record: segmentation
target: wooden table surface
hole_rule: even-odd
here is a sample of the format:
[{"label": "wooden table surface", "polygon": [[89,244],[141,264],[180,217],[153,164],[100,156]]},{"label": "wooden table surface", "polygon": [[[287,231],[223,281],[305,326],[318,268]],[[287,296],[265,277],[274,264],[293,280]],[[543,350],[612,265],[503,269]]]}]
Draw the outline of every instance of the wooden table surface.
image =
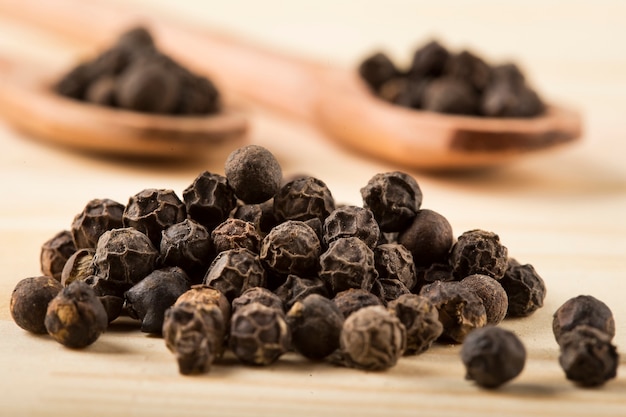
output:
[{"label": "wooden table surface", "polygon": [[[162,340],[123,326],[115,327],[84,351],[67,350],[47,337],[36,337],[15,326],[9,314],[9,296],[18,280],[39,274],[40,244],[70,225],[73,218],[91,198],[110,198],[123,202],[143,188],[170,188],[181,193],[203,169],[223,174],[223,159],[233,148],[225,147],[192,162],[161,164],[98,158],[44,145],[0,123],[0,416],[172,416],[195,415],[339,416],[418,415],[457,416],[626,416],[626,367],[622,358],[617,378],[598,389],[580,389],[567,381],[557,362],[558,349],[551,332],[551,315],[567,298],[588,293],[606,302],[615,311],[618,350],[626,347],[626,88],[626,3],[618,1],[574,2],[565,0],[500,2],[494,0],[433,2],[390,0],[383,2],[332,1],[300,2],[233,0],[225,2],[132,0],[141,7],[152,7],[203,24],[211,25],[277,49],[341,65],[352,65],[375,48],[383,48],[400,60],[407,60],[414,47],[435,36],[454,49],[468,46],[495,61],[513,58],[523,65],[534,84],[546,96],[577,107],[584,114],[585,132],[580,143],[553,153],[533,157],[495,171],[439,176],[411,170],[424,192],[424,206],[446,215],[457,235],[474,227],[497,232],[513,257],[534,265],[549,287],[544,307],[530,318],[503,322],[502,326],[518,333],[528,349],[528,362],[521,376],[498,391],[485,391],[466,381],[457,346],[437,345],[423,355],[403,359],[388,372],[364,372],[308,362],[290,353],[268,368],[247,368],[228,357],[204,376],[182,377]],[[249,141],[267,147],[275,153],[286,174],[307,173],[326,181],[338,202],[361,204],[359,190],[376,173],[402,168],[347,152],[310,125],[249,105],[252,125]],[[0,53],[18,52],[49,63],[70,65],[84,49],[0,16]]]}]

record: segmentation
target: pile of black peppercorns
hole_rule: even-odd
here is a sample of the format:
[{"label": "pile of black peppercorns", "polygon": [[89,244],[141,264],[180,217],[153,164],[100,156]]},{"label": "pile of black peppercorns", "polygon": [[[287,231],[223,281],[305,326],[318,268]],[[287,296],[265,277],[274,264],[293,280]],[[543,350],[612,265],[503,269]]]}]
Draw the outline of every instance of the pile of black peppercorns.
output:
[{"label": "pile of black peppercorns", "polygon": [[520,68],[514,63],[491,65],[475,54],[467,50],[456,53],[450,51],[438,41],[433,40],[417,49],[408,68],[402,70],[383,52],[377,52],[363,60],[357,69],[361,77],[378,97],[388,102],[410,108],[443,113],[490,117],[508,117],[521,118],[538,116],[544,112],[545,106],[537,92],[529,86]]},{"label": "pile of black peppercorns", "polygon": [[150,32],[145,27],[136,27],[121,34],[114,45],[90,60],[80,63],[56,82],[53,88],[60,95],[94,104],[140,112],[179,115],[205,115],[219,112],[221,105],[219,92],[215,85],[208,79],[192,72],[158,49]]},{"label": "pile of black peppercorns", "polygon": [[[525,317],[542,307],[547,287],[532,266],[515,261],[495,233],[478,229],[466,231],[456,238],[446,217],[422,206],[422,190],[411,176],[401,172],[377,173],[361,190],[363,206],[339,205],[324,182],[308,175],[284,179],[279,163],[266,148],[250,144],[231,153],[225,163],[225,176],[204,171],[183,191],[181,200],[172,189],[146,189],[130,197],[126,206],[109,199],[93,199],[74,219],[70,227],[44,243],[41,253],[42,276],[27,278],[17,284],[9,305],[16,324],[33,333],[47,333],[67,347],[82,348],[94,342],[113,320],[124,314],[136,320],[142,332],[162,335],[182,374],[204,373],[228,348],[242,364],[269,365],[291,350],[311,360],[368,370],[383,370],[394,366],[402,356],[422,354],[435,342],[462,344],[461,358],[467,369],[467,378],[484,387],[495,388],[517,376],[525,366],[526,350],[515,334],[497,326],[505,317]],[[598,385],[614,377],[618,362],[616,348],[610,343],[616,329],[609,308],[597,299],[587,296],[572,300],[555,312],[554,331],[562,351],[560,362],[568,378],[582,385]]]}]

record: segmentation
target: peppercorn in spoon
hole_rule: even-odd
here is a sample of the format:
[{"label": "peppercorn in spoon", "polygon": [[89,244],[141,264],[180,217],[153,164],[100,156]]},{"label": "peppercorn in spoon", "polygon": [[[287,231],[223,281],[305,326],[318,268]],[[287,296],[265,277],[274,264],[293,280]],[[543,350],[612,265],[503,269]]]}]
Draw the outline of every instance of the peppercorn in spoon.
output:
[{"label": "peppercorn in spoon", "polygon": [[581,117],[577,112],[549,103],[542,115],[524,119],[479,117],[447,115],[404,108],[387,103],[373,95],[355,69],[339,68],[280,54],[227,36],[176,23],[161,16],[148,15],[126,7],[97,1],[86,3],[75,0],[54,0],[43,3],[27,0],[17,3],[0,0],[0,11],[36,24],[40,27],[94,44],[102,43],[111,33],[118,33],[140,22],[150,28],[162,41],[163,48],[173,55],[212,75],[219,84],[239,95],[303,118],[318,127],[332,138],[353,150],[392,162],[421,169],[446,170],[484,167],[500,165],[528,155],[555,149],[575,141],[581,134]]}]

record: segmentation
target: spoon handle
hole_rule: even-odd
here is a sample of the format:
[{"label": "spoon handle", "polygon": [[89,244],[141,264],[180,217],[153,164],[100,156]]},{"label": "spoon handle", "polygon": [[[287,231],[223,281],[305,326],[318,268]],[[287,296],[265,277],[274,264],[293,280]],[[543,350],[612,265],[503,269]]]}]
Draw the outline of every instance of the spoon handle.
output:
[{"label": "spoon handle", "polygon": [[110,45],[121,32],[139,24],[146,26],[155,37],[160,48],[179,61],[209,76],[220,86],[230,92],[310,121],[314,120],[319,91],[319,84],[323,74],[333,69],[318,63],[282,54],[225,34],[206,30],[177,22],[173,19],[133,9],[120,3],[116,4],[99,0],[86,2],[81,0],[0,0],[0,10],[4,16],[15,18],[45,30],[85,43],[102,47]]}]

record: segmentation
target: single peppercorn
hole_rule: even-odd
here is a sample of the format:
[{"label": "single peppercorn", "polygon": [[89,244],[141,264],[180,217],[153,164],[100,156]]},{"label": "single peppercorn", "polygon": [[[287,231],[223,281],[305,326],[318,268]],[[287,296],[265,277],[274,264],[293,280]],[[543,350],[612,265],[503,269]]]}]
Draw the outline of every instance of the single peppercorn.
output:
[{"label": "single peppercorn", "polygon": [[339,348],[339,341],[344,319],[342,314],[334,303],[324,296],[317,294],[312,294],[295,302],[288,312],[286,317],[292,337],[292,346],[297,352],[310,359],[321,360]]},{"label": "single peppercorn", "polygon": [[408,73],[412,78],[435,77],[440,76],[444,69],[449,58],[450,54],[447,49],[436,40],[432,40],[418,48],[414,53],[413,58]]},{"label": "single peppercorn", "polygon": [[445,76],[468,83],[476,92],[481,92],[487,87],[491,80],[492,74],[490,65],[478,56],[468,50],[464,50],[457,54],[451,55],[447,61],[444,70]]},{"label": "single peppercorn", "polygon": [[395,243],[389,243],[385,244],[381,244],[374,248],[375,267],[378,273],[379,279],[392,279],[399,280],[408,290],[412,290],[416,283],[416,271],[415,266],[411,252],[403,245]]},{"label": "single peppercorn", "polygon": [[253,287],[247,289],[238,297],[232,301],[232,310],[233,312],[246,305],[253,303],[259,303],[268,307],[284,312],[284,304],[279,296],[268,289],[263,287]]},{"label": "single peppercorn", "polygon": [[512,258],[509,258],[504,276],[499,281],[507,294],[508,300],[508,304],[507,317],[524,317],[528,316],[543,306],[544,300],[546,296],[546,286],[544,281],[531,264],[521,264]]},{"label": "single peppercorn", "polygon": [[12,293],[10,301],[10,312],[13,319],[18,326],[27,331],[38,334],[46,334],[46,328],[44,324],[47,307],[50,302],[63,288],[62,284],[57,280],[48,276],[38,276],[23,279],[17,283]]},{"label": "single peppercorn", "polygon": [[441,281],[445,282],[450,281],[454,281],[455,279],[452,273],[452,268],[447,261],[444,263],[434,263],[428,266],[424,266],[416,267],[416,284],[412,290],[414,293],[418,293],[423,286],[437,281]]},{"label": "single peppercorn", "polygon": [[254,287],[264,287],[267,279],[265,270],[258,255],[244,248],[238,248],[221,252],[214,260],[207,271],[203,283],[208,286],[215,288],[222,292],[230,302],[241,294],[244,290]]},{"label": "single peppercorn", "polygon": [[187,217],[185,205],[178,197],[173,190],[159,189],[146,189],[130,197],[123,214],[123,223],[125,227],[132,227],[148,236],[156,248],[159,247],[163,231],[172,225],[183,221]]},{"label": "single peppercorn", "polygon": [[279,286],[274,292],[281,300],[286,310],[288,310],[298,301],[300,301],[310,295],[314,294],[318,294],[327,298],[328,292],[325,284],[319,277],[307,278],[302,278],[296,275],[290,274],[284,283]]},{"label": "single peppercorn", "polygon": [[526,349],[517,336],[510,331],[496,326],[488,326],[483,328],[475,330],[468,335],[461,348],[461,359],[466,368],[466,379],[475,381],[480,386],[486,388],[496,388],[513,379],[521,373],[525,365],[526,357]]},{"label": "single peppercorn", "polygon": [[500,283],[490,276],[478,274],[473,274],[462,279],[459,283],[474,293],[481,299],[486,312],[487,324],[496,325],[500,323],[505,318],[508,307],[508,298],[506,292]]},{"label": "single peppercorn", "polygon": [[390,79],[398,75],[399,72],[391,60],[385,53],[377,52],[363,60],[358,69],[359,74],[373,90],[378,90],[380,86]]},{"label": "single peppercorn", "polygon": [[449,77],[442,77],[429,82],[425,87],[422,100],[422,107],[424,110],[442,113],[465,115],[478,115],[480,110],[480,95],[473,89],[471,84],[463,80]]},{"label": "single peppercorn", "polygon": [[53,300],[49,303],[44,321],[47,332],[58,342],[68,347],[78,349],[83,348],[95,342],[106,329],[108,324],[108,318],[106,310],[90,286],[81,281],[75,281],[61,290]]},{"label": "single peppercorn", "polygon": [[141,321],[141,331],[147,333],[161,333],[163,327],[164,313],[168,308],[172,306],[181,295],[189,289],[189,281],[185,271],[178,267],[166,267],[152,272],[126,292],[124,295],[126,308],[130,317]]},{"label": "single peppercorn", "polygon": [[228,325],[231,315],[231,304],[222,292],[212,287],[201,284],[197,284],[191,286],[188,290],[179,296],[173,305],[177,305],[185,303],[193,305],[198,308],[204,308],[211,305],[215,305],[220,309],[225,325]]},{"label": "single peppercorn", "polygon": [[279,221],[292,220],[304,221],[316,217],[323,221],[335,208],[335,201],[330,191],[325,183],[318,179],[313,177],[305,177],[292,180],[281,187],[274,197],[273,202],[273,208],[274,214]]},{"label": "single peppercorn", "polygon": [[240,248],[245,248],[255,253],[259,253],[259,250],[261,238],[257,230],[253,224],[246,221],[234,218],[228,218],[214,229],[211,233],[211,240],[216,253],[231,249]]},{"label": "single peppercorn", "polygon": [[331,299],[336,305],[343,315],[346,318],[358,310],[370,306],[383,306],[382,300],[370,292],[359,288],[352,288],[338,293]]},{"label": "single peppercorn", "polygon": [[77,249],[90,248],[95,249],[98,239],[105,231],[123,227],[122,218],[125,206],[111,199],[93,199],[88,202],[82,211],[74,217],[71,227],[72,238]]},{"label": "single peppercorn", "polygon": [[356,206],[348,205],[337,208],[328,215],[323,224],[323,241],[326,246],[340,238],[355,237],[359,238],[369,247],[373,249],[376,246],[380,232],[378,224],[374,218],[373,213],[368,209]]},{"label": "single peppercorn", "polygon": [[616,347],[611,342],[612,336],[594,327],[582,323],[573,329],[563,333],[559,339],[560,350],[559,363],[568,379],[583,387],[592,387],[599,386],[616,377],[619,359]]},{"label": "single peppercorn", "polygon": [[355,237],[341,238],[331,243],[326,251],[319,257],[320,267],[319,276],[325,283],[333,295],[350,288],[360,288],[367,291],[371,290],[375,280],[378,276],[375,266],[374,255],[373,251],[360,239]]},{"label": "single peppercorn", "polygon": [[260,257],[266,267],[271,271],[286,278],[287,275],[292,274],[303,276],[307,276],[316,273],[320,255],[321,247],[319,239],[314,230],[303,222],[290,220],[282,223],[273,228],[264,238],[261,244]]},{"label": "single peppercorn", "polygon": [[248,145],[237,149],[228,156],[225,163],[225,175],[230,185],[234,188],[236,196],[246,203],[260,203],[266,201],[274,196],[281,186],[282,174],[281,166],[272,153],[267,149],[261,146],[255,145]]},{"label": "single peppercorn", "polygon": [[537,116],[545,111],[545,105],[537,93],[529,87],[524,85],[514,88],[504,85],[497,84],[487,88],[484,92],[480,103],[482,115],[490,117],[511,117],[525,118]]},{"label": "single peppercorn", "polygon": [[211,242],[210,235],[204,226],[193,220],[186,219],[181,222],[170,226],[162,232],[162,236],[160,244],[160,259],[162,264],[168,266],[177,266],[183,269],[187,274],[191,283],[200,283],[204,276],[214,256],[214,249]]},{"label": "single peppercorn", "polygon": [[424,92],[429,82],[429,79],[424,79],[416,80],[412,78],[402,76],[393,78],[385,82],[378,90],[378,97],[385,101],[401,106],[409,108],[418,109],[422,107]]},{"label": "single peppercorn", "polygon": [[611,340],[615,334],[615,322],[612,311],[604,302],[590,295],[580,295],[569,299],[558,308],[553,316],[552,328],[557,344],[563,335],[579,326],[584,325],[595,328],[608,335]]},{"label": "single peppercorn", "polygon": [[79,280],[85,281],[89,277],[95,274],[95,267],[93,261],[95,250],[90,248],[77,250],[73,255],[69,257],[64,266],[61,275],[61,282],[63,286],[68,286],[72,281]]},{"label": "single peppercorn", "polygon": [[420,291],[420,295],[424,296],[430,300],[435,306],[439,313],[439,318],[444,328],[442,336],[456,343],[462,343],[468,334],[478,328],[484,327],[487,323],[486,311],[481,299],[466,287],[455,281],[451,282],[445,282],[438,281],[424,286]]},{"label": "single peppercorn", "polygon": [[56,234],[42,245],[40,255],[40,267],[43,275],[52,277],[60,281],[63,268],[70,256],[76,251],[76,247],[73,241],[71,233],[69,230],[63,230]]},{"label": "single peppercorn", "polygon": [[440,337],[443,332],[443,326],[439,320],[439,314],[437,309],[428,298],[414,294],[405,294],[388,303],[387,309],[396,316],[405,327],[407,332],[407,346],[404,355],[414,355],[423,353]]},{"label": "single peppercorn", "polygon": [[374,281],[371,291],[374,294],[379,298],[380,298],[384,305],[387,305],[387,303],[396,299],[400,296],[406,294],[410,294],[411,292],[403,283],[403,282],[397,279],[383,278],[384,279],[378,278]]},{"label": "single peppercorn", "polygon": [[234,190],[228,183],[226,177],[206,171],[204,171],[195,178],[192,184],[187,187],[183,192],[183,197],[189,218],[196,221],[202,225],[210,232],[219,224],[225,220],[236,206],[236,199]]},{"label": "single peppercorn", "polygon": [[387,311],[383,306],[369,306],[355,312],[346,319],[343,325],[340,337],[340,348],[347,366],[369,370],[383,370],[393,367],[406,349],[407,336],[405,327],[396,316]]},{"label": "single peppercorn", "polygon": [[480,274],[487,275],[499,280],[503,277],[507,267],[508,256],[508,249],[501,243],[498,235],[492,232],[478,229],[474,229],[463,233],[456,241],[451,250],[449,259],[453,269],[454,276],[459,280],[473,274]]},{"label": "single peppercorn", "polygon": [[412,176],[402,172],[396,171],[376,174],[360,191],[364,207],[370,209],[379,225],[381,232],[400,232],[411,224],[422,203],[423,195],[419,185]]},{"label": "single peppercorn", "polygon": [[229,347],[238,359],[243,363],[249,365],[265,366],[274,363],[280,356],[288,351],[291,341],[291,336],[283,311],[255,302],[240,307],[233,313],[230,330]]},{"label": "single peppercorn", "polygon": [[420,209],[416,214],[412,222],[398,237],[398,242],[407,248],[411,252],[415,266],[426,266],[447,261],[449,252],[454,242],[454,238],[452,228],[447,219],[442,215],[432,210],[426,209]]}]

